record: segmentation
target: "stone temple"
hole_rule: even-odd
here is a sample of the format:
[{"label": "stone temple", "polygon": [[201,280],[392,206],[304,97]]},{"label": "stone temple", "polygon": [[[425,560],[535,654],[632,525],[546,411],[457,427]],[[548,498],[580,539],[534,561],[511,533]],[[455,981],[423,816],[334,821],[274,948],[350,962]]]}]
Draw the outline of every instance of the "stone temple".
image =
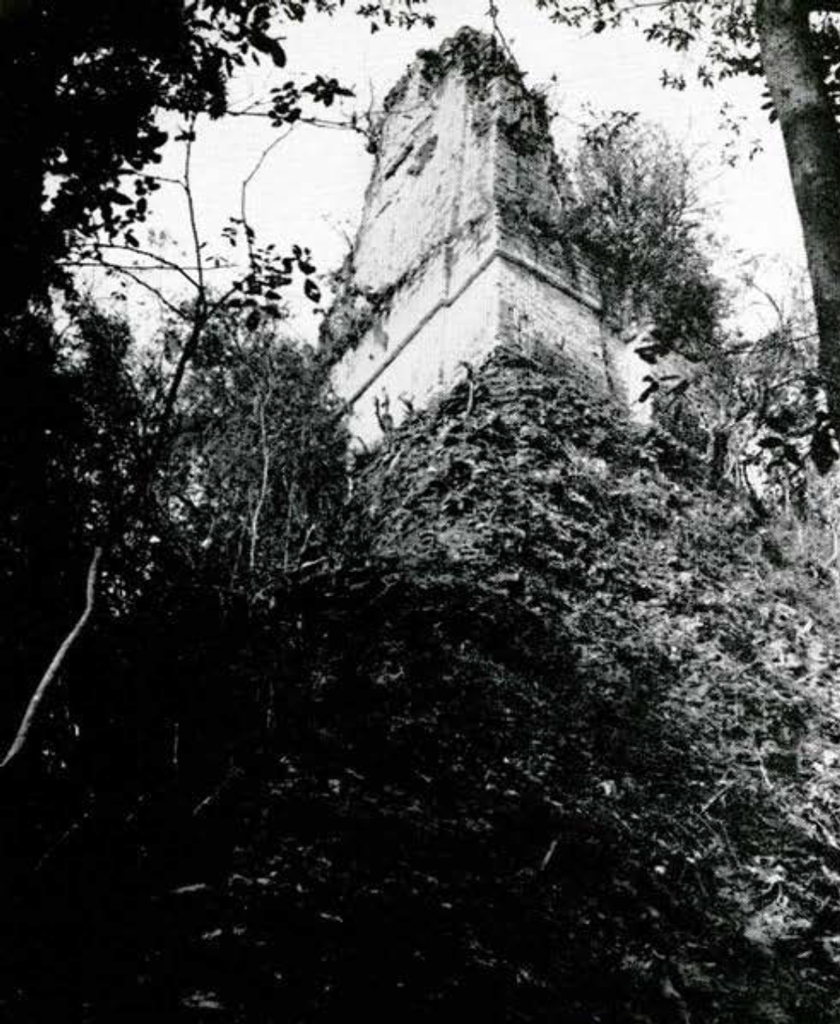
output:
[{"label": "stone temple", "polygon": [[541,342],[559,346],[591,375],[594,387],[620,388],[621,369],[627,358],[623,345],[605,323],[596,277],[579,252],[563,236],[563,213],[569,189],[552,143],[547,112],[539,97],[525,89],[521,75],[490,36],[464,28],[436,52],[422,52],[387,97],[377,129],[375,165],[354,250],[343,271],[339,296],[323,327],[326,343],[342,354],[333,371],[333,387],[349,408],[351,434],[366,444],[376,440],[384,430],[450,387],[501,343],[516,342],[526,347]]}]

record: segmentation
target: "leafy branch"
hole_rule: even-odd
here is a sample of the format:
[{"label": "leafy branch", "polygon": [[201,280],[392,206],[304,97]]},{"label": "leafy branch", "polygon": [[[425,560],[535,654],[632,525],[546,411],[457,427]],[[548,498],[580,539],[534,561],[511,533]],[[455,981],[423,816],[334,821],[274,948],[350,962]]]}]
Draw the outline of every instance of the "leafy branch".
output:
[{"label": "leafy branch", "polygon": [[[14,739],[0,767],[8,765],[24,747],[44,699],[54,683],[68,655],[89,622],[94,610],[95,587],[100,560],[126,529],[131,518],[149,495],[161,460],[170,441],[178,398],[188,371],[198,353],[207,328],[220,313],[231,306],[236,295],[246,291],[254,302],[256,296],[266,294],[272,301],[280,295],[274,289],[291,283],[293,269],[298,268],[305,274],[305,291],[312,301],[320,299],[320,292],[311,277],[315,269],[308,252],[296,246],[292,256],[279,261],[273,255],[273,247],[258,251],[254,244],[254,233],[247,221],[247,190],[272,150],[288,136],[288,131],[277,137],[266,149],[241,186],[242,225],[247,242],[249,257],[247,274],[216,297],[211,296],[207,280],[207,267],[192,179],[196,116],[192,115],[180,137],[184,144],[183,177],[176,182],[183,190],[192,249],[190,268],[139,244],[130,233],[124,242],[100,239],[86,245],[79,260],[65,262],[70,266],[95,266],[123,276],[156,297],[162,306],[190,328],[169,380],[148,446],[138,461],[132,499],[126,501],[100,534],[88,571],[85,608],[73,628],[63,640],[30,699]],[[175,298],[142,277],[144,271],[154,266],[179,275],[195,292],[190,304]],[[134,253],[152,262],[150,267],[109,261],[107,252]],[[254,514],[252,543],[255,547],[262,497]]]}]

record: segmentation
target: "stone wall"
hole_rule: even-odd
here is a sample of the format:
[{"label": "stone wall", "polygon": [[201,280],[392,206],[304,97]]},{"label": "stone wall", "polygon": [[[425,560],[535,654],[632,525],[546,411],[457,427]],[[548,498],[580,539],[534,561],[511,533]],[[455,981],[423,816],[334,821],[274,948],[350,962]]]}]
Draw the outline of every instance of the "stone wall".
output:
[{"label": "stone wall", "polygon": [[[463,363],[476,363],[500,343],[514,340],[526,345],[537,340],[562,346],[584,365],[597,387],[611,387],[619,343],[603,325],[597,281],[581,255],[563,238],[562,219],[566,188],[542,104],[525,90],[486,36],[465,29],[437,53],[417,60],[386,100],[377,159],[345,288],[326,324],[326,334],[348,349],[333,372],[333,386],[350,407],[350,432],[367,444],[382,433],[382,422],[398,424],[411,407],[420,408],[464,373]],[[483,77],[486,64],[496,64],[492,75]]]}]

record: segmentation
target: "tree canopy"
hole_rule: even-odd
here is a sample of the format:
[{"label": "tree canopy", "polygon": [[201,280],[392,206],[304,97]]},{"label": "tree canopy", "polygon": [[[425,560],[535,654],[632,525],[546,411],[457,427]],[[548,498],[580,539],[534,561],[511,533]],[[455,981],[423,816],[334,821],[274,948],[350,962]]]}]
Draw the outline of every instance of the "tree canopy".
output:
[{"label": "tree canopy", "polygon": [[651,323],[652,339],[644,354],[652,363],[656,356],[675,350],[689,359],[716,358],[727,302],[723,283],[712,273],[712,250],[689,157],[661,130],[622,112],[592,124],[583,131],[572,169],[573,195],[566,217],[565,230],[592,256],[608,315],[618,329],[628,329],[633,321]]},{"label": "tree canopy", "polygon": [[[148,195],[157,185],[150,171],[168,138],[155,121],[159,110],[219,117],[226,112],[228,83],[235,72],[251,60],[268,60],[281,69],[288,61],[282,38],[291,26],[311,15],[329,16],[346,0],[155,0],[143,5],[117,5],[104,0],[17,0],[4,8],[0,50],[0,161],[7,177],[0,204],[4,232],[0,255],[7,270],[0,316],[23,311],[29,301],[43,298],[47,286],[62,280],[58,259],[66,252],[70,233],[99,228],[132,244],[131,227],[147,216]],[[428,18],[420,0],[401,0],[396,4],[381,2],[363,4],[358,12],[375,26],[393,24],[409,27]],[[327,101],[339,85],[313,75],[313,98]]]},{"label": "tree canopy", "polygon": [[[836,215],[836,197],[840,191],[840,135],[837,125],[840,30],[833,13],[837,5],[831,0],[740,0],[732,4],[726,0],[670,0],[622,3],[618,0],[535,0],[537,8],[548,12],[557,24],[589,27],[595,34],[623,25],[637,27],[649,41],[679,52],[695,47],[702,53],[696,73],[702,83],[711,86],[718,80],[740,74],[765,76],[770,116],[780,122],[805,244],[820,336],[819,365],[828,403],[829,423],[836,438],[840,436],[840,236]],[[663,71],[663,84],[683,88],[685,79]]]}]

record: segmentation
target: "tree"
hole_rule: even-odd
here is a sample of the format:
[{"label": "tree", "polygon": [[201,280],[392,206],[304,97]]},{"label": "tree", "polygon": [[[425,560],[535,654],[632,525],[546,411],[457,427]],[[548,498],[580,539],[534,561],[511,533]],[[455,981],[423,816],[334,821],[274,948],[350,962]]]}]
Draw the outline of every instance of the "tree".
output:
[{"label": "tree", "polygon": [[656,126],[639,123],[635,116],[616,113],[585,129],[572,170],[573,196],[566,228],[583,249],[593,253],[608,314],[622,330],[635,321],[650,321],[653,339],[642,354],[652,363],[658,354],[674,350],[691,359],[707,357],[717,349],[726,300],[722,283],[712,275],[709,247],[700,229],[701,217],[689,157]]},{"label": "tree", "polygon": [[[311,300],[319,296],[308,252],[300,247],[284,259],[256,246],[244,213],[241,225],[248,242],[249,270],[227,296],[211,303],[206,289],[189,180],[189,147],[197,115],[220,117],[227,111],[227,82],[247,61],[267,58],[279,69],[288,60],[279,33],[311,13],[332,14],[346,0],[159,0],[131,9],[102,0],[10,0],[0,10],[0,160],[8,178],[0,194],[0,259],[6,269],[0,301],[0,371],[4,392],[0,406],[0,455],[14,486],[4,488],[2,499],[7,522],[21,525],[25,543],[12,536],[4,548],[3,575],[25,591],[33,562],[60,567],[79,559],[90,568],[88,594],[93,595],[99,551],[121,545],[131,533],[170,437],[179,389],[213,318],[237,292],[256,318],[299,270]],[[162,110],[179,112],[187,119],[185,183],[197,264],[195,276],[173,262],[169,264],[195,287],[196,297],[186,317],[190,328],[150,429],[136,444],[133,474],[123,500],[101,507],[95,517],[83,511],[69,462],[53,454],[67,441],[65,428],[51,429],[43,410],[55,407],[54,392],[73,405],[60,369],[60,339],[49,323],[49,290],[57,284],[74,296],[65,258],[80,238],[99,257],[103,243],[124,253],[140,252],[136,228],[145,218],[158,181],[149,171],[167,140],[156,119]],[[300,116],[300,99],[327,105],[346,91],[336,80],[315,74],[309,85],[281,87],[271,113],[274,124],[294,123]],[[421,0],[364,3],[357,12],[372,24],[408,27],[429,20]],[[66,610],[53,619],[37,596],[21,603],[20,618],[44,626],[38,637],[51,645],[61,635],[59,663],[69,649]],[[68,592],[40,581],[62,611],[73,601]],[[84,529],[73,531],[56,526],[79,519]],[[40,645],[32,644],[27,664],[40,656]],[[61,547],[61,559],[46,556]],[[21,366],[29,388],[21,388]]]},{"label": "tree", "polygon": [[[0,9],[0,161],[7,178],[0,195],[0,221],[4,225],[0,251],[4,274],[0,319],[24,312],[31,301],[44,298],[49,285],[66,281],[57,262],[66,251],[71,233],[101,228],[132,243],[131,227],[145,217],[154,180],[147,172],[168,138],[155,121],[158,110],[221,117],[227,110],[227,84],[236,70],[252,60],[268,59],[281,69],[288,58],[279,36],[310,13],[332,14],[346,0],[156,0],[140,5],[115,4],[105,0],[9,0]],[[420,10],[425,0],[401,0],[396,4],[381,2],[363,4],[359,13],[374,25],[394,23],[408,27],[429,17]],[[325,102],[340,85],[314,76],[312,98]]]},{"label": "tree", "polygon": [[249,316],[233,313],[215,322],[186,380],[178,405],[178,428],[170,446],[157,489],[162,513],[194,564],[227,591],[244,595],[250,600],[266,596],[309,563],[320,561],[334,511],[344,501],[346,447],[337,404],[329,397],[324,365],[313,352],[282,335],[282,326],[265,323],[250,331],[246,325]]},{"label": "tree", "polygon": [[816,481],[808,463],[825,473],[835,459],[824,431],[814,431],[814,424],[826,421],[825,399],[816,367],[817,331],[805,281],[794,287],[785,299],[766,292],[750,273],[744,285],[761,295],[773,311],[773,325],[753,342],[737,335],[725,339],[714,360],[708,363],[694,385],[673,407],[674,416],[683,420],[682,429],[693,422],[707,433],[711,448],[710,475],[713,482],[728,480],[746,491],[760,519],[765,519],[775,511],[803,514],[824,505],[827,512],[831,503],[823,500],[827,492],[826,483]]},{"label": "tree", "polygon": [[[705,53],[696,73],[705,86],[736,74],[764,75],[769,92],[768,108],[781,127],[804,239],[820,336],[819,355],[820,372],[827,395],[829,420],[835,436],[840,438],[840,235],[836,215],[836,198],[840,191],[840,140],[836,120],[840,86],[838,75],[840,31],[830,13],[840,10],[835,0],[709,0],[660,0],[622,3],[617,0],[585,0],[581,3],[564,0],[535,0],[538,9],[549,11],[554,22],[575,26],[588,25],[595,33],[630,23],[640,29],[647,39],[678,51],[705,45]],[[684,79],[663,71],[663,84],[684,88]]]},{"label": "tree", "polygon": [[[73,311],[73,322],[59,333],[44,315],[30,317],[0,352],[0,459],[4,480],[0,500],[4,529],[0,543],[0,571],[5,599],[6,628],[0,643],[0,666],[10,683],[5,692],[3,720],[11,722],[18,713],[21,698],[48,660],[45,650],[67,650],[66,639],[77,635],[71,627],[73,609],[82,610],[86,575],[90,581],[85,607],[91,605],[99,556],[95,552],[113,521],[130,508],[137,511],[138,470],[147,422],[138,394],[127,371],[126,359],[131,337],[127,324],[83,301]],[[136,543],[136,531],[124,530],[120,547]],[[56,673],[47,671],[42,678],[51,679]],[[126,562],[123,550],[116,563]]]},{"label": "tree", "polygon": [[[834,212],[840,187],[840,141],[835,116],[836,92],[825,82],[836,85],[828,62],[836,58],[838,35],[836,25],[826,21],[819,36],[810,29],[811,11],[836,7],[832,0],[810,4],[797,0],[757,0],[755,16],[761,61],[784,137],[795,197],[803,230],[820,337],[819,362],[828,401],[829,414],[836,438],[840,436],[840,232]],[[820,38],[829,44],[821,53],[816,44]]]}]

